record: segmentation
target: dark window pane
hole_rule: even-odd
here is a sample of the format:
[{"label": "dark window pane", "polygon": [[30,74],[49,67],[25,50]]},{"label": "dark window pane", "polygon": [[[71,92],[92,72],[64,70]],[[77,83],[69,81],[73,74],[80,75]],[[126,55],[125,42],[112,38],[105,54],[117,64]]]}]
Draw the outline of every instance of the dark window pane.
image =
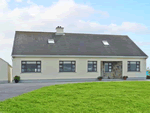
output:
[{"label": "dark window pane", "polygon": [[27,64],[26,67],[27,65],[26,69],[27,67],[27,72],[35,72],[36,66],[36,64]]},{"label": "dark window pane", "polygon": [[25,68],[25,65],[22,65],[22,68]]},{"label": "dark window pane", "polygon": [[61,72],[64,70],[61,68],[58,70]]},{"label": "dark window pane", "polygon": [[111,72],[111,69],[109,69],[109,72]]},{"label": "dark window pane", "polygon": [[71,64],[64,64],[63,67],[64,71],[71,71]]},{"label": "dark window pane", "polygon": [[37,65],[37,68],[41,68],[41,65]]},{"label": "dark window pane", "polygon": [[38,72],[41,72],[41,69],[38,69]]},{"label": "dark window pane", "polygon": [[137,70],[136,69],[136,64],[130,64],[130,69],[133,71]]},{"label": "dark window pane", "polygon": [[131,61],[130,64],[136,64],[136,62]]},{"label": "dark window pane", "polygon": [[22,72],[41,72],[41,68],[40,70],[41,66],[41,62],[39,61],[23,61],[22,64]]},{"label": "dark window pane", "polygon": [[105,72],[108,72],[108,64],[107,66],[108,62],[105,66]]},{"label": "dark window pane", "polygon": [[28,61],[25,63],[30,64],[36,64],[36,61]]},{"label": "dark window pane", "polygon": [[59,67],[60,68],[59,71],[62,72],[75,72],[75,61],[60,61],[59,64],[60,62]]},{"label": "dark window pane", "polygon": [[25,69],[22,69],[22,72],[25,72]]},{"label": "dark window pane", "polygon": [[22,62],[22,64],[26,64],[26,62]]},{"label": "dark window pane", "polygon": [[93,66],[96,67],[96,65]]},{"label": "dark window pane", "polygon": [[93,70],[93,64],[88,64],[88,70],[91,71]]},{"label": "dark window pane", "polygon": [[37,62],[37,64],[41,64],[41,62]]},{"label": "dark window pane", "polygon": [[75,72],[75,69],[72,68],[72,71]]},{"label": "dark window pane", "polygon": [[97,62],[95,61],[88,61],[88,71],[91,72],[96,72],[97,68]]},{"label": "dark window pane", "polygon": [[138,62],[134,61],[130,61],[130,64],[128,66],[128,71],[140,71],[140,64],[138,60]]}]

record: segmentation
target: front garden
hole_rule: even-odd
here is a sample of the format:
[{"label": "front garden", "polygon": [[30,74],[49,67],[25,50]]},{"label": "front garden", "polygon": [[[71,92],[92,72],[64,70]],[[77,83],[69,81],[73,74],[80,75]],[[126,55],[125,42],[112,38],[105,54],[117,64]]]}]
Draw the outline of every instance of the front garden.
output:
[{"label": "front garden", "polygon": [[124,112],[133,113],[149,113],[150,109],[150,95],[149,97],[150,91],[150,82],[148,81],[123,81],[119,82],[97,82],[68,84],[60,85],[49,86],[38,89],[7,100],[0,102],[0,112],[5,113],[126,113]]}]

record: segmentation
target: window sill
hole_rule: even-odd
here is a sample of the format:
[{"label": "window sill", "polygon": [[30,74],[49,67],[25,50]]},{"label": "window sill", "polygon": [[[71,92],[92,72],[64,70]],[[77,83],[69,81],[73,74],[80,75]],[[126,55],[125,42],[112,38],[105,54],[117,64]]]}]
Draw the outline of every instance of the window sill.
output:
[{"label": "window sill", "polygon": [[60,73],[77,73],[75,72],[57,72]]},{"label": "window sill", "polygon": [[21,74],[28,73],[42,73],[40,72],[21,72]]},{"label": "window sill", "polygon": [[[90,71],[86,73],[92,72],[93,73],[95,71]],[[99,73],[97,71],[94,73]]]},{"label": "window sill", "polygon": [[140,71],[126,71],[129,72],[142,72]]}]

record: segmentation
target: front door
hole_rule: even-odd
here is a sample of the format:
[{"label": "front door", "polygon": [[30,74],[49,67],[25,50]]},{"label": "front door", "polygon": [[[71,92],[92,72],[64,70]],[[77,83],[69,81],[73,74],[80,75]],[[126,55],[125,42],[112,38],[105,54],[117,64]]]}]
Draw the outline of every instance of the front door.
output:
[{"label": "front door", "polygon": [[101,75],[104,77],[102,78],[108,79],[106,78],[110,79],[113,79],[122,78],[122,62],[120,61],[112,61],[114,62],[110,61],[112,62],[101,62]]}]

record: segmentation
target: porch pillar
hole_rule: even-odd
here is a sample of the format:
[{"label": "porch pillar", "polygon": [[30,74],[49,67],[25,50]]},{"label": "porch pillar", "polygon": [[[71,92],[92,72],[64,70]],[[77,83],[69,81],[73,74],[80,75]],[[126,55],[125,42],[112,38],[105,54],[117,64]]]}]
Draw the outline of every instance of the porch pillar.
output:
[{"label": "porch pillar", "polygon": [[126,76],[126,68],[127,66],[126,61],[123,60],[122,63],[122,76]]},{"label": "porch pillar", "polygon": [[99,68],[99,76],[102,76],[101,71],[101,59],[99,63],[98,62]]}]

